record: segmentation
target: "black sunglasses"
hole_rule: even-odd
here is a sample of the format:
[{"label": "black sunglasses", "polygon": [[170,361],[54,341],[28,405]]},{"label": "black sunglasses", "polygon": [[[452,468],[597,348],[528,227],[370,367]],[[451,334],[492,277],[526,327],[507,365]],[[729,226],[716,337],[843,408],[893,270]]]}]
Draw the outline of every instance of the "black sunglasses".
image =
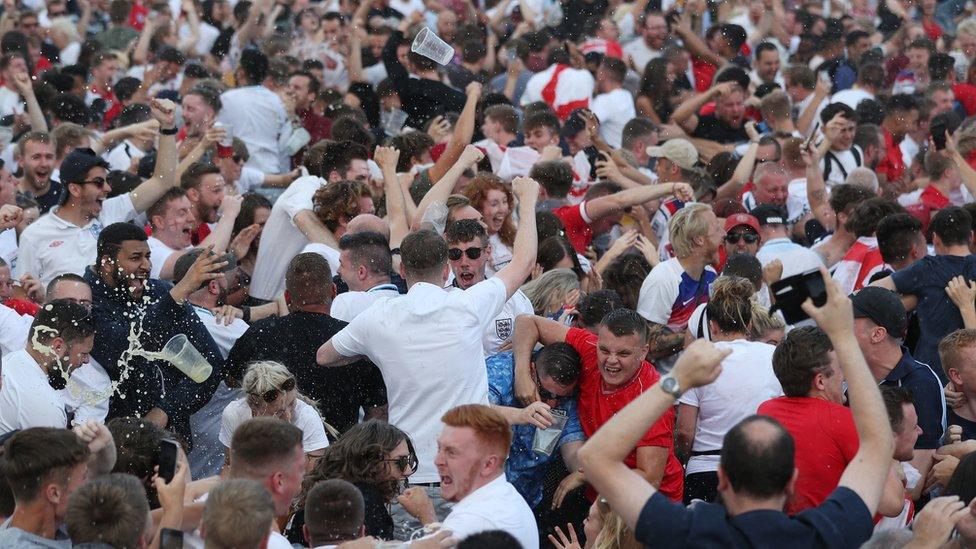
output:
[{"label": "black sunglasses", "polygon": [[757,235],[750,233],[730,233],[725,236],[725,241],[730,244],[734,244],[738,243],[740,239],[745,241],[748,244],[753,244],[757,242],[759,238]]},{"label": "black sunglasses", "polygon": [[233,154],[232,159],[235,163],[241,163],[243,159],[242,156],[238,155],[234,155]]},{"label": "black sunglasses", "polygon": [[92,184],[97,186],[101,186],[105,184],[107,180],[103,177],[96,177],[92,179],[78,182],[83,185],[86,184]]},{"label": "black sunglasses", "polygon": [[410,472],[416,471],[419,464],[419,461],[416,455],[411,453],[410,455],[402,456],[392,459],[385,459],[384,462],[393,463],[397,466],[402,473],[406,474],[409,467]]},{"label": "black sunglasses", "polygon": [[458,248],[451,248],[448,252],[449,259],[452,261],[457,261],[461,259],[464,254],[471,260],[476,260],[481,257],[484,248],[469,248],[465,250],[462,250]]},{"label": "black sunglasses", "polygon": [[296,388],[296,382],[295,378],[290,378],[281,384],[280,388],[272,389],[260,394],[251,393],[252,395],[261,397],[266,403],[270,404],[274,402],[278,399],[280,393],[286,393]]},{"label": "black sunglasses", "polygon": [[536,370],[535,374],[537,389],[540,398],[543,402],[550,401],[557,401],[566,397],[558,395],[547,390],[541,385],[541,380]]}]

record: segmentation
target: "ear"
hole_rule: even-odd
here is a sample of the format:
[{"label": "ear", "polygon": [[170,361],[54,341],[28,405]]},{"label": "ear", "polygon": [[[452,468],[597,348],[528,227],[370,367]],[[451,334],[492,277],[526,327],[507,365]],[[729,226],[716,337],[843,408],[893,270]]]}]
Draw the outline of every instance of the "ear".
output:
[{"label": "ear", "polygon": [[302,529],[303,536],[306,541],[310,547],[314,546],[314,544],[311,539],[309,532],[308,526],[307,524],[303,524]]},{"label": "ear", "polygon": [[326,178],[328,182],[332,183],[340,181],[342,179],[342,175],[337,171],[339,170],[333,170],[328,174],[327,178]]},{"label": "ear", "polygon": [[720,494],[726,491],[731,490],[731,485],[721,465],[720,464],[717,471],[718,483],[717,489]]},{"label": "ear", "polygon": [[795,467],[791,478],[787,484],[785,492],[788,500],[795,492],[795,486],[798,476],[798,469]]},{"label": "ear", "polygon": [[447,263],[444,267],[442,271],[442,275],[441,275],[443,283],[445,284],[448,279],[451,272],[451,268],[449,263]]},{"label": "ear", "polygon": [[961,389],[964,385],[958,369],[954,368],[948,368],[947,376],[952,383],[955,387],[957,391]]},{"label": "ear", "polygon": [[369,273],[364,265],[360,265],[357,269],[357,277],[361,279],[365,279]]},{"label": "ear", "polygon": [[331,282],[331,287],[330,291],[331,297],[332,298],[334,299],[337,295],[337,288],[335,284]]},{"label": "ear", "polygon": [[220,293],[220,289],[219,285],[217,281],[219,279],[213,279],[208,284],[207,289],[210,294],[217,295]]},{"label": "ear", "polygon": [[290,292],[286,289],[284,292],[284,297],[286,304],[290,306],[292,301],[291,298]]},{"label": "ear", "polygon": [[62,489],[57,483],[51,482],[51,483],[44,485],[43,492],[48,502],[52,504],[57,505],[60,501],[63,494]]}]

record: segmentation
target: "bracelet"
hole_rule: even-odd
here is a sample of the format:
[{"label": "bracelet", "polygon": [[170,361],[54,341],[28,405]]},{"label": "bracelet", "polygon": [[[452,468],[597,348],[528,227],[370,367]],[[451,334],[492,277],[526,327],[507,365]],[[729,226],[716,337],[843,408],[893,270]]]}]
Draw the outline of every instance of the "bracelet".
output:
[{"label": "bracelet", "polygon": [[250,323],[251,315],[251,307],[245,306],[246,307],[242,307],[242,320],[247,323]]},{"label": "bracelet", "polygon": [[178,133],[178,129],[175,126],[171,128],[160,128],[159,133],[162,135],[175,135]]}]

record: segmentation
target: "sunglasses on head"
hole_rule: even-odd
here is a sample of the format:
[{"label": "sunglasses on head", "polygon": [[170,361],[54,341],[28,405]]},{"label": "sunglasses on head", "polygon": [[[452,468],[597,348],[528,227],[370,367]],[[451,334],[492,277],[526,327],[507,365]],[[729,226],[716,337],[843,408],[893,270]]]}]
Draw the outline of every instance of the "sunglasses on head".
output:
[{"label": "sunglasses on head", "polygon": [[395,458],[382,460],[385,462],[394,463],[399,470],[403,473],[407,473],[408,467],[410,471],[416,471],[419,464],[419,460],[415,454],[411,454],[409,455],[402,456]]},{"label": "sunglasses on head", "polygon": [[470,260],[477,260],[482,254],[484,248],[479,248],[469,248],[465,250],[462,250],[458,248],[451,248],[448,252],[449,259],[453,261],[457,261],[461,259],[463,255],[466,255]]},{"label": "sunglasses on head", "polygon": [[740,239],[746,241],[744,242],[748,244],[752,244],[757,243],[759,236],[751,233],[744,233],[740,232],[738,233],[733,233],[727,234],[725,238],[726,242],[730,244],[734,244],[739,243]]},{"label": "sunglasses on head", "polygon": [[251,393],[252,395],[261,397],[266,403],[270,404],[276,401],[281,393],[286,393],[296,388],[296,383],[295,378],[289,378],[278,388],[269,390],[259,394],[255,393]]}]

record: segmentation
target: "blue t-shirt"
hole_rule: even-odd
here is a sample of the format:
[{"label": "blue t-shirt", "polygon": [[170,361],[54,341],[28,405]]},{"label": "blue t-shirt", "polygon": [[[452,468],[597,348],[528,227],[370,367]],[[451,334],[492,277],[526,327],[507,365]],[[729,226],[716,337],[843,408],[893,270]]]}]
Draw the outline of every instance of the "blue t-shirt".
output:
[{"label": "blue t-shirt", "polygon": [[939,378],[943,385],[947,382],[938,353],[938,343],[948,334],[963,327],[962,318],[958,309],[945,293],[945,289],[949,281],[956,276],[962,275],[968,280],[976,280],[976,256],[971,255],[966,257],[952,256],[927,256],[906,269],[893,273],[891,277],[898,293],[915,295],[918,299],[917,311],[920,325],[920,334],[914,356],[921,362],[929,365]]},{"label": "blue t-shirt", "polygon": [[701,502],[690,509],[671,501],[658,491],[647,502],[641,511],[635,531],[636,539],[649,546],[660,547],[706,547],[727,548],[731,547],[770,548],[858,547],[871,537],[873,530],[872,517],[862,499],[853,491],[845,487],[837,487],[822,504],[791,517],[780,511],[760,510],[729,516],[722,505]]},{"label": "blue t-shirt", "polygon": [[923,431],[915,445],[915,449],[936,449],[940,447],[946,426],[946,405],[943,387],[939,378],[929,366],[915,359],[904,347],[902,357],[898,364],[878,386],[887,386],[902,387],[912,392],[912,399],[918,418],[918,424]]},{"label": "blue t-shirt", "polygon": [[[532,508],[537,507],[543,497],[543,481],[549,462],[556,458],[556,450],[548,457],[532,453],[532,442],[537,428],[531,425],[517,425],[512,427],[513,433],[513,440],[506,466],[506,478],[518,491]],[[507,352],[490,356],[486,360],[489,385],[489,400],[494,405],[522,408],[522,404],[514,396],[514,359],[512,353]],[[555,408],[567,412],[567,421],[557,445],[557,449],[567,443],[586,440],[579,421],[575,397],[568,397],[561,400]]]}]

